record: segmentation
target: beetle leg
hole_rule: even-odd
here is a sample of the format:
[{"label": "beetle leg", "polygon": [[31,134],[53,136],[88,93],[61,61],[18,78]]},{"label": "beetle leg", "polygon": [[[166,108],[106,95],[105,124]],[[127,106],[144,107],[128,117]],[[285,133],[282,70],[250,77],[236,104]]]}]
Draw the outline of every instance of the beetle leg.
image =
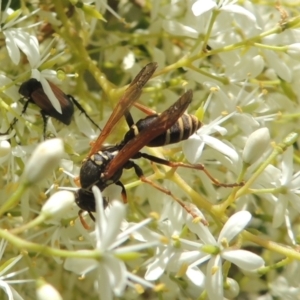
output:
[{"label": "beetle leg", "polygon": [[92,124],[94,124],[101,132],[101,129],[90,117],[86,112],[84,109],[77,100],[70,95],[67,95],[67,96],[81,112],[82,113],[87,117]]},{"label": "beetle leg", "polygon": [[118,181],[114,183],[119,186],[120,186],[122,190],[121,193],[122,198],[123,202],[123,203],[127,203],[127,196],[125,188],[121,181]]},{"label": "beetle leg", "polygon": [[[17,122],[18,120],[17,116],[16,118],[15,116],[12,122],[11,122],[7,131],[3,133],[0,133],[0,135],[5,135],[9,133],[13,128]],[[30,101],[31,103],[31,100],[29,99],[26,101],[25,102],[23,108],[20,115],[21,117],[24,113],[25,114],[26,111],[29,104]]]},{"label": "beetle leg", "polygon": [[47,123],[48,117],[44,111],[42,110],[41,109],[41,114],[43,121],[43,135],[45,141],[46,139],[46,135]]}]

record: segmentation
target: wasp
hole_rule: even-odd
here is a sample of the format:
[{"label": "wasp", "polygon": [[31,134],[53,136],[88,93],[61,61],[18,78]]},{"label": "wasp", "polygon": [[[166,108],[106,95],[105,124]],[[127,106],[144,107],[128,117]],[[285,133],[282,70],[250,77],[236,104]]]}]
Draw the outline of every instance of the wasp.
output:
[{"label": "wasp", "polygon": [[[66,125],[70,125],[74,112],[74,105],[99,129],[100,129],[98,125],[92,120],[83,108],[75,98],[70,95],[66,94],[54,84],[48,80],[48,82],[52,91],[60,103],[62,112],[58,112],[53,106],[50,100],[44,91],[41,83],[35,78],[32,78],[21,84],[19,89],[19,93],[27,100],[24,105],[21,114],[22,115],[25,113],[30,102],[36,105],[41,109],[41,113],[43,120],[44,125],[43,130],[44,138],[46,134],[47,120],[48,117],[52,117],[56,119]],[[14,118],[7,132],[15,125],[18,120],[17,118]]]},{"label": "wasp", "polygon": [[[150,184],[161,191],[173,197],[180,205],[185,206],[182,201],[174,196],[170,191],[163,188],[145,177],[142,170],[133,160],[140,158],[144,158],[156,163],[166,165],[172,167],[184,167],[196,169],[204,171],[215,184],[230,187],[236,186],[239,184],[221,184],[209,174],[202,164],[193,165],[180,162],[173,162],[153,156],[139,151],[145,146],[152,147],[156,147],[179,142],[186,139],[199,129],[202,124],[195,116],[187,114],[185,112],[192,100],[193,94],[190,89],[186,92],[172,105],[160,114],[152,114],[140,120],[134,124],[133,119],[129,111],[129,109],[140,96],[143,87],[151,77],[157,68],[157,63],[148,63],[138,74],[130,84],[109,118],[101,133],[93,145],[88,156],[83,162],[80,171],[79,178],[81,187],[76,193],[75,200],[80,209],[79,214],[80,218],[83,211],[87,211],[93,220],[95,220],[92,214],[96,209],[94,196],[91,189],[94,184],[102,191],[111,184],[115,184],[121,187],[123,200],[125,202],[127,201],[125,188],[120,180],[123,170],[133,168],[136,174],[142,181]],[[116,145],[103,146],[103,143],[122,116],[124,116],[130,128],[120,143]]]}]

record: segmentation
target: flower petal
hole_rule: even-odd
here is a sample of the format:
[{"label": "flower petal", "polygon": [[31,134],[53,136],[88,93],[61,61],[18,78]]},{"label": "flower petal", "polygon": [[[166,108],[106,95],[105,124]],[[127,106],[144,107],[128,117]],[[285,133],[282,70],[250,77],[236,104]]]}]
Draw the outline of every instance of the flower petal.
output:
[{"label": "flower petal", "polygon": [[207,265],[206,280],[205,284],[207,292],[209,299],[218,300],[223,300],[223,281],[222,266],[222,262],[221,258],[218,254],[217,256],[211,258]]},{"label": "flower petal", "polygon": [[238,161],[239,157],[237,153],[234,149],[230,147],[226,144],[216,138],[213,137],[208,135],[204,135],[206,136],[202,136],[203,142],[213,148],[227,156],[229,158],[230,158],[233,163],[235,163]]},{"label": "flower petal", "polygon": [[251,214],[247,211],[240,211],[231,216],[225,224],[220,233],[218,240],[218,242],[222,241],[223,238],[226,238],[229,243],[237,234],[238,234],[245,228],[251,219]]},{"label": "flower petal", "polygon": [[282,158],[282,165],[281,163],[282,169],[282,173],[281,184],[284,185],[289,184],[287,183],[291,180],[293,173],[293,147],[288,147],[286,151],[283,153]]},{"label": "flower petal", "polygon": [[20,60],[20,51],[17,45],[14,40],[13,32],[11,32],[8,30],[4,31],[3,30],[3,34],[5,35],[5,42],[8,53],[11,59],[14,64],[18,65]]},{"label": "flower petal", "polygon": [[212,10],[212,9],[217,7],[216,3],[215,2],[211,0],[207,0],[203,1],[201,0],[199,0],[193,4],[191,8],[193,13],[195,16],[199,16],[203,14],[208,11]]},{"label": "flower petal", "polygon": [[297,195],[293,193],[289,192],[286,196],[288,197],[289,201],[294,209],[298,211],[299,213],[300,211],[300,199],[299,195]]},{"label": "flower petal", "polygon": [[0,289],[1,289],[5,292],[8,297],[8,300],[14,300],[13,294],[12,292],[9,284],[2,280],[0,280]]},{"label": "flower petal", "polygon": [[34,68],[40,60],[40,56],[39,49],[38,41],[36,37],[18,29],[19,30],[13,30],[13,37],[16,44],[21,51],[26,55],[31,67]]},{"label": "flower petal", "polygon": [[187,160],[191,163],[196,163],[199,159],[202,153],[203,149],[205,145],[200,137],[196,134],[194,134],[187,140],[183,142],[183,147],[182,145],[183,152]]},{"label": "flower petal", "polygon": [[103,261],[104,266],[107,272],[109,279],[111,288],[117,296],[121,296],[123,293],[126,287],[126,273],[127,271],[124,262],[116,258],[111,255],[105,255],[105,257]]},{"label": "flower petal", "polygon": [[61,105],[59,101],[55,95],[51,87],[50,86],[49,82],[42,76],[40,78],[40,82],[43,88],[45,94],[46,94],[54,108],[61,114],[62,114],[62,110]]},{"label": "flower petal", "polygon": [[292,78],[292,72],[285,62],[285,60],[279,58],[279,57],[274,51],[268,50],[263,50],[265,53],[264,57],[270,67],[274,69],[278,76],[280,76],[283,80],[288,82],[289,83],[291,82]]},{"label": "flower petal", "polygon": [[240,14],[244,16],[255,23],[256,22],[256,18],[255,15],[250,12],[250,11],[239,5],[235,5],[234,4],[230,5],[225,5],[220,9],[223,11],[232,12],[230,13]]},{"label": "flower petal", "polygon": [[189,267],[186,272],[186,276],[190,279],[192,283],[199,287],[201,287],[203,286],[205,281],[205,277],[202,271],[200,270],[196,267]]},{"label": "flower petal", "polygon": [[171,247],[168,247],[162,251],[161,254],[159,254],[151,264],[149,264],[145,275],[145,279],[150,281],[157,280],[163,273],[172,256],[171,257],[172,252],[173,252]]},{"label": "flower petal", "polygon": [[259,256],[249,251],[243,250],[224,250],[221,255],[223,259],[225,259],[231,262],[239,267],[244,270],[251,271],[259,268],[263,266],[264,264],[264,260]]},{"label": "flower petal", "polygon": [[102,238],[103,246],[105,247],[109,247],[115,240],[119,232],[120,232],[121,224],[126,214],[126,206],[122,203],[120,201],[114,200],[116,201],[112,201],[112,206],[111,204],[110,210],[107,217],[108,221],[108,226],[107,230],[105,234]]},{"label": "flower petal", "polygon": [[[65,260],[64,267],[65,270],[71,271],[77,274],[81,274],[79,275],[85,274],[89,272],[97,267],[98,263],[97,261],[93,259],[89,259],[77,258],[70,257]],[[80,253],[88,252],[88,250],[81,250],[77,252]]]},{"label": "flower petal", "polygon": [[186,223],[186,224],[191,232],[195,233],[205,244],[216,245],[217,245],[217,243],[215,239],[211,233],[208,227],[203,225],[201,222],[196,223],[190,218],[189,217]]},{"label": "flower petal", "polygon": [[113,300],[112,286],[110,284],[110,279],[107,273],[107,269],[102,265],[99,265],[98,270],[98,281],[98,288],[100,299],[111,300]]},{"label": "flower petal", "polygon": [[286,210],[288,204],[289,198],[286,194],[280,194],[275,205],[275,209],[273,215],[273,219],[272,226],[275,228],[279,227],[283,222]]},{"label": "flower petal", "polygon": [[163,28],[163,29],[170,34],[179,36],[183,36],[193,38],[198,38],[198,32],[193,28],[189,26],[184,25],[177,21],[171,20],[166,20],[162,22]]}]

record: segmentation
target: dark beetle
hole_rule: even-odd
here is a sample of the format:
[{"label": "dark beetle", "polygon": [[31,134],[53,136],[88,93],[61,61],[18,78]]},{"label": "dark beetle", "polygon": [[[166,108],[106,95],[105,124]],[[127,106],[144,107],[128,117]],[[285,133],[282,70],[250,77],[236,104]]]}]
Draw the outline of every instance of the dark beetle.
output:
[{"label": "dark beetle", "polygon": [[[30,102],[38,106],[41,110],[41,114],[44,122],[44,128],[43,130],[45,138],[47,119],[49,116],[54,118],[66,125],[70,125],[74,111],[74,104],[97,128],[101,129],[88,115],[80,104],[70,95],[66,94],[54,84],[49,81],[48,82],[54,94],[58,100],[61,107],[62,113],[58,112],[53,106],[50,100],[44,91],[42,84],[35,78],[32,78],[27,81],[21,84],[19,89],[19,93],[27,99],[22,110],[21,115],[25,113]],[[15,117],[9,127],[8,131],[3,134],[7,134],[11,130],[18,120]]]},{"label": "dark beetle", "polygon": [[73,106],[74,99],[72,96],[64,94],[57,86],[52,83],[48,81],[52,90],[59,102],[61,106],[62,113],[59,113],[53,106],[47,95],[45,93],[43,89],[42,84],[37,80],[32,78],[22,84],[19,89],[19,93],[23,96],[28,99],[24,106],[22,114],[26,111],[29,101],[35,104],[41,109],[41,113],[44,119],[48,116],[52,117],[58,120],[64,124],[68,126],[71,122],[72,117],[74,113],[74,104]]}]

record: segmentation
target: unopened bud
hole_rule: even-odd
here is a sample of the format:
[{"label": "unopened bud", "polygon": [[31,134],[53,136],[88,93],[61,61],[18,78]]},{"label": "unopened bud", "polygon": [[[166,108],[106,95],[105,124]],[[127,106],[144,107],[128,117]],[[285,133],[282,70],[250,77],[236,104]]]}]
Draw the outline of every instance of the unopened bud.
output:
[{"label": "unopened bud", "polygon": [[74,193],[73,193],[69,191],[59,191],[52,195],[43,206],[41,210],[41,213],[46,215],[48,219],[49,218],[52,218],[59,219],[66,215],[67,212],[71,209],[75,202],[75,198]]},{"label": "unopened bud", "polygon": [[36,294],[38,300],[63,300],[63,299],[56,289],[51,285],[42,279],[38,279],[36,285],[37,285]]},{"label": "unopened bud", "polygon": [[38,145],[27,162],[25,167],[24,174],[24,179],[27,184],[33,184],[47,177],[54,169],[58,164],[60,160],[64,154],[64,148],[62,140],[57,138],[55,139],[48,140]]},{"label": "unopened bud", "polygon": [[224,291],[225,297],[229,299],[233,299],[237,297],[238,296],[240,291],[238,283],[233,279],[232,278],[228,278],[227,277]]},{"label": "unopened bud", "polygon": [[286,51],[288,55],[289,55],[293,58],[299,60],[300,60],[300,43],[295,43],[287,46],[287,51]]},{"label": "unopened bud", "polygon": [[264,127],[257,130],[251,134],[246,142],[243,152],[243,153],[242,157],[244,162],[250,165],[254,163],[260,158],[261,158],[270,143],[270,136],[268,128]]}]

